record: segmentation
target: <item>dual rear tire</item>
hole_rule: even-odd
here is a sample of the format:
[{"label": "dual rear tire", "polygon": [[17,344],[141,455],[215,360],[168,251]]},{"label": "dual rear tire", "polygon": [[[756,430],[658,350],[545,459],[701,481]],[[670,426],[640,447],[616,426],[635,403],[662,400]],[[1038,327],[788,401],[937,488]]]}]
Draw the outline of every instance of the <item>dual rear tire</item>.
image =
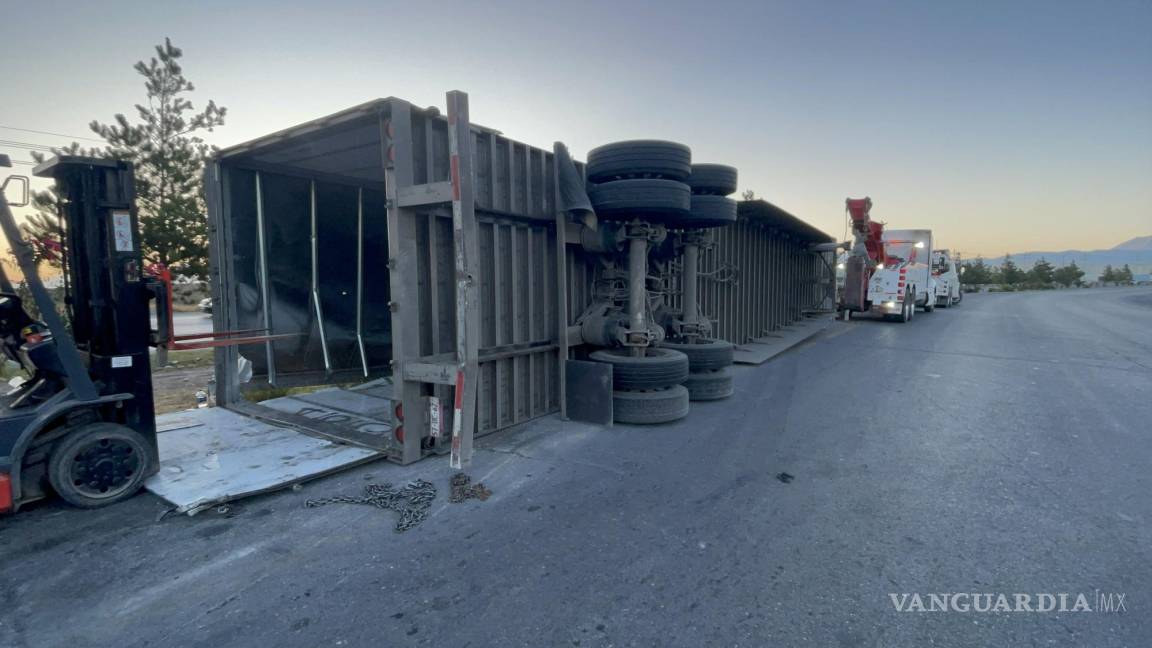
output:
[{"label": "dual rear tire", "polygon": [[688,357],[690,365],[690,375],[683,384],[688,389],[691,401],[706,401],[722,399],[731,396],[734,390],[730,367],[733,363],[734,346],[730,342],[717,339],[701,338],[688,342],[663,342],[662,347],[680,351]]}]

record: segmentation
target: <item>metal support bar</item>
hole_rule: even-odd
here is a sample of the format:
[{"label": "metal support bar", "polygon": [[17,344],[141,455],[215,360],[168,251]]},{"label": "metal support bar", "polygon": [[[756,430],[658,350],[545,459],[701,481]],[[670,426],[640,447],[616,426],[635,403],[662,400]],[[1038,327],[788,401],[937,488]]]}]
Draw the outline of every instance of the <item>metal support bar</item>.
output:
[{"label": "metal support bar", "polygon": [[453,201],[453,193],[451,181],[444,181],[398,188],[397,197],[398,206],[408,207],[442,203]]},{"label": "metal support bar", "polygon": [[[264,327],[268,333],[273,333],[273,325],[271,317],[269,275],[268,271],[266,226],[263,205],[263,199],[261,173],[255,172],[255,191],[257,223],[258,262],[259,268],[262,312]],[[276,385],[276,375],[274,349],[272,340],[268,339],[265,343],[267,370],[267,380],[270,385]]]},{"label": "metal support bar", "polygon": [[[234,234],[231,219],[225,217],[231,205],[230,191],[232,176],[213,160],[204,167],[203,179],[209,231],[210,267],[213,330],[231,330],[237,326],[237,309],[233,281],[224,279],[234,277],[234,261],[233,248]],[[236,369],[238,365],[239,352],[236,346],[222,346],[215,349],[215,375],[217,390],[217,405],[228,406],[241,400]]]},{"label": "metal support bar", "polygon": [[[400,99],[389,102],[389,115],[380,122],[387,208],[388,230],[389,277],[391,293],[393,375],[403,378],[407,364],[421,355],[419,303],[415,293],[417,285],[416,216],[411,209],[401,208],[397,199],[399,188],[413,185],[414,176],[412,118],[412,105]],[[403,407],[405,432],[400,460],[404,464],[415,462],[422,457],[422,442],[426,430],[427,412],[423,383],[400,379],[395,395]]]},{"label": "metal support bar", "polygon": [[[630,239],[629,248],[629,306],[630,336],[646,330],[644,315],[647,303],[646,279],[647,275],[647,259],[648,243],[647,238],[638,236]],[[633,347],[633,353],[639,355],[643,354],[643,347]]]},{"label": "metal support bar", "polygon": [[697,299],[698,275],[698,264],[699,246],[697,242],[691,241],[685,245],[683,256],[683,320],[687,325],[695,326],[699,324],[699,315]]},{"label": "metal support bar", "polygon": [[[560,208],[560,201],[559,179],[561,174],[557,172],[553,179],[553,191],[556,196],[555,225],[556,306],[557,328],[555,333],[559,341],[558,358],[558,398],[561,417],[567,419],[567,377],[564,369],[569,358],[568,319],[568,301],[569,295],[567,271],[567,244],[568,224],[567,213]],[[559,159],[557,154],[563,145],[557,141],[554,145],[554,159]]]},{"label": "metal support bar", "polygon": [[324,325],[322,306],[320,302],[318,232],[315,180],[309,182],[310,196],[311,246],[312,256],[312,295],[321,345],[323,359],[326,372],[330,373],[332,369]]},{"label": "metal support bar", "polygon": [[359,188],[357,194],[357,267],[356,290],[356,338],[365,378],[369,376],[369,367],[363,333],[363,302],[364,272],[364,223],[363,200],[363,188]]},{"label": "metal support bar", "polygon": [[453,221],[456,267],[456,349],[458,370],[456,384],[456,401],[450,463],[453,468],[460,468],[471,461],[473,437],[476,423],[476,399],[478,383],[478,354],[480,327],[480,307],[478,289],[478,237],[474,203],[472,137],[469,121],[468,100],[467,93],[452,91],[447,94],[447,109],[451,179],[453,190]]}]

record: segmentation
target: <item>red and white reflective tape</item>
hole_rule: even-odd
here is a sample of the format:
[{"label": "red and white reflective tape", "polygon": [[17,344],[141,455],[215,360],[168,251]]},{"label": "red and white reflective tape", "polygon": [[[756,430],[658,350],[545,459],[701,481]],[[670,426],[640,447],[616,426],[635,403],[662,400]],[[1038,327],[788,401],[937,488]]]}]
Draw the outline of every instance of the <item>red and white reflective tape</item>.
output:
[{"label": "red and white reflective tape", "polygon": [[463,370],[458,370],[456,377],[454,403],[453,428],[450,461],[450,466],[457,469],[461,468],[461,458],[460,454],[461,442],[463,400],[465,376]]}]

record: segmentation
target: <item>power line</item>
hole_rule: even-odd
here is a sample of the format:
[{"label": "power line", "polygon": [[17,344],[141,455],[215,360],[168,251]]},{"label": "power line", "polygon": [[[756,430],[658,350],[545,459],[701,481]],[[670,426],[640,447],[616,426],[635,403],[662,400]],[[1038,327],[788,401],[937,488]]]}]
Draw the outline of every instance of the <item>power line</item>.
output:
[{"label": "power line", "polygon": [[32,150],[42,150],[49,151],[53,149],[51,146],[26,142],[2,140],[0,140],[0,146],[7,146]]},{"label": "power line", "polygon": [[81,140],[85,140],[103,143],[105,140],[83,136],[70,135],[53,132],[30,129],[0,125],[0,129],[12,130],[60,137]]}]

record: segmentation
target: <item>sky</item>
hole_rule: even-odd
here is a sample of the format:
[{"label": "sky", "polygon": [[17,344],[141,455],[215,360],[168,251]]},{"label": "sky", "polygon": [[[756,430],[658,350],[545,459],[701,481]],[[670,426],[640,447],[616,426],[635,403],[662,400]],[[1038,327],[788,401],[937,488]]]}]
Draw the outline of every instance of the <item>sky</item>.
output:
[{"label": "sky", "polygon": [[[597,145],[624,139],[657,138],[683,142],[692,148],[694,161],[731,164],[740,170],[740,185],[837,237],[845,236],[844,198],[871,196],[874,217],[895,228],[932,228],[937,246],[988,257],[1016,251],[1108,248],[1135,236],[1152,234],[1152,2],[1022,2],[798,2],[625,2],[341,2],[72,2],[0,0],[0,40],[6,53],[0,72],[0,132],[0,141],[59,146],[71,139],[13,130],[19,128],[86,136],[90,120],[108,121],[143,99],[143,82],[131,67],[167,36],[185,51],[184,70],[197,87],[192,102],[201,107],[209,98],[228,108],[227,123],[207,138],[222,148],[383,96],[443,107],[446,90],[468,91],[472,120],[543,149],[563,140],[580,160]],[[26,149],[0,143],[0,151],[17,160],[31,160]]]}]

